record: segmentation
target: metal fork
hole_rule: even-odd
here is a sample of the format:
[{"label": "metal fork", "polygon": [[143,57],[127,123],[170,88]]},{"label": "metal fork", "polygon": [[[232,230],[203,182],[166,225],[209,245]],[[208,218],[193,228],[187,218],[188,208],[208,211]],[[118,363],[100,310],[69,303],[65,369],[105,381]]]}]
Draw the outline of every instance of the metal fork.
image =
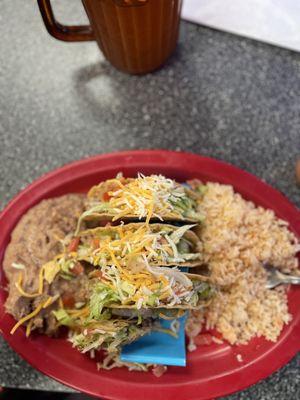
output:
[{"label": "metal fork", "polygon": [[265,269],[267,273],[267,277],[266,288],[268,289],[272,289],[281,284],[291,284],[300,285],[300,276],[299,276],[284,274],[274,267],[269,265],[264,265]]}]

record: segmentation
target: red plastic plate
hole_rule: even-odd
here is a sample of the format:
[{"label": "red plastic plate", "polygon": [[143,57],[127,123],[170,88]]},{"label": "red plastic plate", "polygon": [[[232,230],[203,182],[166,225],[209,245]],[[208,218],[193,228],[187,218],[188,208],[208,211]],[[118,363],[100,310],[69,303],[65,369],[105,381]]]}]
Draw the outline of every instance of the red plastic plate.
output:
[{"label": "red plastic plate", "polygon": [[[207,399],[231,393],[245,388],[266,377],[289,361],[300,349],[300,288],[293,287],[289,292],[289,309],[293,317],[292,323],[285,327],[276,343],[272,343],[260,338],[255,339],[245,346],[214,345],[199,348],[188,356],[188,364],[186,368],[172,367],[165,375],[158,379],[150,373],[128,372],[125,368],[98,372],[94,362],[71,347],[69,343],[62,339],[53,339],[40,335],[27,339],[20,328],[12,337],[9,332],[14,323],[13,318],[4,312],[5,291],[0,288],[0,326],[3,335],[12,348],[33,366],[45,374],[80,391],[93,395],[111,399],[178,400]],[[293,232],[300,237],[300,212],[283,195],[254,176],[226,163],[192,154],[154,150],[124,152],[98,156],[72,163],[41,177],[15,197],[1,214],[0,261],[10,238],[11,232],[22,215],[31,207],[43,199],[73,192],[82,192],[100,181],[113,177],[121,170],[125,176],[134,176],[138,171],[145,174],[160,173],[180,181],[192,178],[230,184],[247,199],[251,200],[256,204],[273,209],[278,216],[288,221]],[[6,283],[0,268],[1,288]],[[243,363],[237,361],[236,354],[241,354]]]}]

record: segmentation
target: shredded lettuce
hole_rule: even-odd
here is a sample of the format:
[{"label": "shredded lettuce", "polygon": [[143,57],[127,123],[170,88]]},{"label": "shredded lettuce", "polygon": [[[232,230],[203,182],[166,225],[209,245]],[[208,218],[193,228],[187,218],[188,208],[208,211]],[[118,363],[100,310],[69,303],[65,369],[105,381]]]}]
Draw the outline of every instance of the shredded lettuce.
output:
[{"label": "shredded lettuce", "polygon": [[137,326],[138,325],[140,325],[142,323],[143,319],[141,314],[138,314]]},{"label": "shredded lettuce", "polygon": [[66,280],[72,280],[73,276],[62,273],[60,273],[60,277],[61,277]]},{"label": "shredded lettuce", "polygon": [[73,334],[70,340],[72,342],[73,346],[77,347],[82,353],[85,353],[93,349],[98,349],[102,345],[105,340],[105,335],[101,334],[85,335],[82,333],[78,333],[80,334]]},{"label": "shredded lettuce", "polygon": [[63,274],[64,275],[72,277],[72,275],[71,271],[75,264],[75,261],[70,259],[65,259],[65,257],[62,257],[59,261],[58,263],[61,270]]},{"label": "shredded lettuce", "polygon": [[137,326],[136,322],[123,322],[122,326],[119,326],[118,322],[112,321],[109,331],[105,324],[89,331],[80,333],[73,333],[70,339],[73,345],[79,349],[83,353],[84,353],[93,349],[96,350],[103,349],[111,353],[118,351],[121,347],[123,345],[131,342],[142,336],[150,330],[150,327],[146,326]]},{"label": "shredded lettuce", "polygon": [[186,217],[194,219],[196,219],[200,222],[203,222],[205,219],[204,215],[198,212],[193,211],[195,210],[190,210],[186,215]]},{"label": "shredded lettuce", "polygon": [[152,307],[156,306],[158,298],[159,298],[159,295],[155,294],[153,294],[149,296],[146,301],[147,305],[150,305],[148,306]]},{"label": "shredded lettuce", "polygon": [[202,195],[206,194],[206,193],[208,189],[209,188],[205,185],[199,185],[198,187],[197,185],[196,191],[200,193]]},{"label": "shredded lettuce", "polygon": [[59,263],[58,263],[54,261],[50,261],[43,266],[44,270],[44,279],[50,284],[52,283],[56,276],[59,272],[61,268],[60,267]]},{"label": "shredded lettuce", "polygon": [[169,202],[181,213],[185,214],[187,211],[195,206],[195,202],[191,199],[186,196],[182,197],[173,197],[169,199]]},{"label": "shredded lettuce", "polygon": [[183,253],[179,255],[186,261],[194,260],[198,260],[200,258],[201,254],[202,253]]},{"label": "shredded lettuce", "polygon": [[80,230],[82,222],[85,218],[91,215],[96,214],[103,212],[107,212],[108,210],[108,203],[102,202],[101,202],[82,213],[78,220],[77,226],[75,231],[74,235],[77,236]]},{"label": "shredded lettuce", "polygon": [[70,326],[72,325],[74,321],[72,317],[63,309],[59,309],[57,310],[53,310],[52,312],[59,323],[61,325]]},{"label": "shredded lettuce", "polygon": [[177,247],[178,251],[180,254],[189,253],[190,247],[189,243],[186,240],[182,239],[178,242]]},{"label": "shredded lettuce", "polygon": [[196,200],[192,199],[192,198],[185,195],[186,196],[180,197],[173,197],[169,199],[169,201],[174,207],[177,211],[183,215],[183,217],[194,219],[201,221],[203,220],[203,215],[198,212],[197,211],[197,204]]},{"label": "shredded lettuce", "polygon": [[210,284],[209,284],[206,282],[202,282],[198,285],[197,285],[195,289],[197,290],[198,295],[201,300],[205,300],[211,298],[213,294],[213,289]]},{"label": "shredded lettuce", "polygon": [[133,296],[134,295],[136,290],[135,286],[125,281],[123,281],[120,286],[121,286],[122,291],[126,292],[129,296]]},{"label": "shredded lettuce", "polygon": [[195,224],[191,225],[185,225],[176,229],[170,236],[170,238],[175,242],[173,243],[178,244],[180,240],[184,235],[187,231],[196,226]]},{"label": "shredded lettuce", "polygon": [[209,283],[205,282],[194,282],[194,292],[190,300],[190,304],[193,306],[197,305],[198,301],[201,300],[208,300],[212,297],[214,293],[214,289],[213,288]]},{"label": "shredded lettuce", "polygon": [[91,293],[89,305],[90,309],[90,318],[100,319],[103,308],[111,303],[117,302],[121,299],[118,294],[108,286],[103,283],[99,282],[100,283],[95,284],[93,288]]}]

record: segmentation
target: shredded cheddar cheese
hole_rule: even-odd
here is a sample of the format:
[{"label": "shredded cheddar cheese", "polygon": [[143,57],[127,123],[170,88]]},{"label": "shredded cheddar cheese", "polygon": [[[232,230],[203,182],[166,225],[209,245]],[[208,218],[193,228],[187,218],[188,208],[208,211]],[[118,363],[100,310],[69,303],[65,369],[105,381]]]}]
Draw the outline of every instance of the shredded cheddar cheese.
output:
[{"label": "shredded cheddar cheese", "polygon": [[59,272],[60,268],[55,262],[57,260],[62,256],[60,255],[59,255],[55,257],[54,261],[52,261],[45,264],[41,267],[39,273],[39,277],[38,292],[36,293],[26,293],[22,287],[23,276],[21,272],[19,275],[18,280],[15,284],[15,285],[17,289],[23,297],[30,298],[35,298],[43,294],[44,288],[44,278],[50,285],[54,279],[58,272]]},{"label": "shredded cheddar cheese", "polygon": [[[137,216],[139,219],[146,218],[147,225],[154,216],[162,221],[168,213],[168,217],[172,217],[182,219],[181,212],[175,209],[170,201],[171,197],[179,198],[184,196],[185,192],[184,188],[176,183],[176,182],[161,175],[157,175],[145,176],[139,173],[136,179],[131,178],[125,179],[124,178],[108,180],[91,189],[88,195],[90,199],[97,201],[102,201],[102,195],[105,188],[108,188],[109,199],[107,202],[108,212],[112,209],[114,216],[113,221],[117,220],[125,216]],[[112,186],[117,188],[111,191]]]},{"label": "shredded cheddar cheese", "polygon": [[40,311],[50,306],[55,301],[58,299],[58,295],[52,297],[51,296],[45,301],[40,303],[33,311],[24,317],[19,320],[10,331],[10,334],[14,334],[17,329],[26,322],[26,321],[31,320],[26,327],[26,336],[29,336],[32,326],[32,318],[39,314]]},{"label": "shredded cheddar cheese", "polygon": [[39,276],[39,289],[38,293],[41,294],[43,293],[43,288],[44,272],[44,266],[40,269]]},{"label": "shredded cheddar cheese", "polygon": [[43,309],[47,308],[49,305],[53,303],[53,297],[49,297],[45,302],[43,305]]},{"label": "shredded cheddar cheese", "polygon": [[68,309],[65,311],[73,317],[85,316],[88,315],[89,311],[89,308],[87,307],[85,307],[79,310],[77,309]]},{"label": "shredded cheddar cheese", "polygon": [[17,289],[23,297],[30,298],[35,298],[40,295],[40,291],[39,291],[36,293],[28,293],[24,291],[21,285],[22,285],[23,276],[22,273],[20,273],[18,279],[18,280],[15,284],[15,285]]},{"label": "shredded cheddar cheese", "polygon": [[59,308],[64,309],[64,305],[62,300],[60,296],[58,300],[59,304]]},{"label": "shredded cheddar cheese", "polygon": [[42,310],[44,303],[40,303],[36,308],[36,309],[29,314],[18,321],[11,330],[10,333],[10,334],[14,334],[17,329],[23,324],[27,321],[36,316]]},{"label": "shredded cheddar cheese", "polygon": [[30,335],[33,322],[32,318],[27,325],[26,328],[26,337],[29,337]]}]

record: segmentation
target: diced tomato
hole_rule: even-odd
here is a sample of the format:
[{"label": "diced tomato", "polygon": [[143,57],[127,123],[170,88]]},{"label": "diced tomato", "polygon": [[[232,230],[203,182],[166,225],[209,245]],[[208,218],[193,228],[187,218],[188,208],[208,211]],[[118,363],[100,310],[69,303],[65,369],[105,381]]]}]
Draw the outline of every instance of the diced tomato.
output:
[{"label": "diced tomato", "polygon": [[75,304],[75,300],[73,295],[69,293],[64,293],[61,298],[64,306],[67,308],[73,308]]},{"label": "diced tomato", "polygon": [[217,337],[215,338],[219,339],[223,340],[224,338],[222,334],[215,329],[213,329],[210,331],[212,336]]},{"label": "diced tomato", "polygon": [[108,202],[112,196],[110,196],[109,192],[105,192],[102,197],[103,201]]},{"label": "diced tomato", "polygon": [[86,330],[85,330],[87,335],[88,335],[92,334],[95,328],[86,328]]},{"label": "diced tomato", "polygon": [[79,262],[77,262],[71,270],[71,273],[75,275],[79,275],[83,273],[84,271],[84,269],[81,263]]},{"label": "diced tomato", "polygon": [[104,221],[99,221],[99,224],[98,225],[102,227],[108,227],[113,225],[112,223],[107,221],[108,220],[102,220]]},{"label": "diced tomato", "polygon": [[212,339],[212,335],[207,333],[208,334],[200,334],[193,339],[195,344],[198,345],[208,345],[212,344],[213,340]]},{"label": "diced tomato", "polygon": [[78,237],[74,237],[71,241],[68,247],[68,251],[71,252],[73,252],[77,250],[80,240],[80,238]]},{"label": "diced tomato", "polygon": [[187,183],[192,189],[195,189],[203,183],[198,179],[190,179],[192,180],[188,180]]},{"label": "diced tomato", "polygon": [[104,221],[99,221],[98,225],[101,227],[105,227],[107,223],[107,220],[102,220]]},{"label": "diced tomato", "polygon": [[98,270],[97,270],[93,272],[93,276],[100,279],[103,277],[102,272]]},{"label": "diced tomato", "polygon": [[163,237],[162,237],[157,241],[161,244],[168,244],[168,241]]},{"label": "diced tomato", "polygon": [[153,368],[152,367],[152,372],[154,375],[154,376],[159,378],[160,377],[167,371],[167,367],[163,365],[158,365]]},{"label": "diced tomato", "polygon": [[92,245],[94,249],[98,249],[100,246],[100,239],[98,238],[94,238],[92,241]]}]

